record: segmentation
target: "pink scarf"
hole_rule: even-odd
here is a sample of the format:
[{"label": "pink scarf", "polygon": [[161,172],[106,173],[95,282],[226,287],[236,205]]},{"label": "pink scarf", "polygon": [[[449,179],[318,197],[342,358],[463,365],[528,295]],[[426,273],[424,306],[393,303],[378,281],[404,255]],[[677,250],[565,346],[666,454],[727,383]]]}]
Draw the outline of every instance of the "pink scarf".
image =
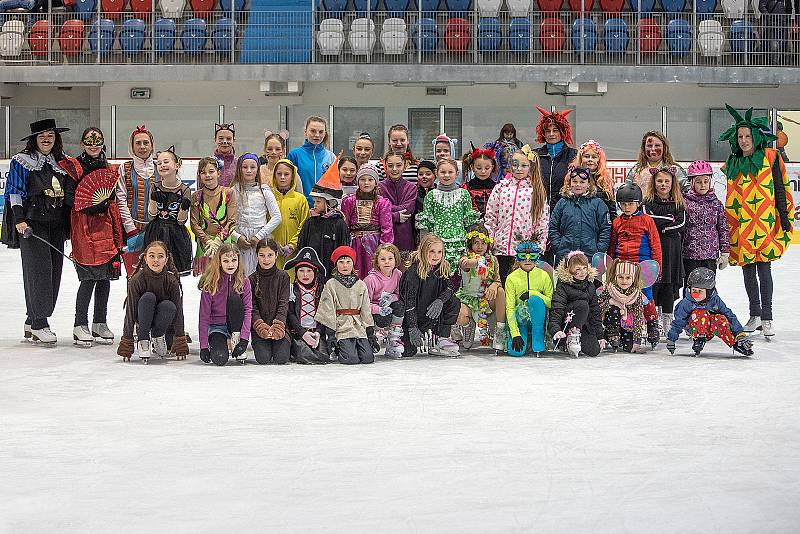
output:
[{"label": "pink scarf", "polygon": [[633,291],[629,294],[626,294],[614,284],[607,284],[607,290],[610,297],[610,303],[620,309],[621,317],[623,321],[627,319],[627,307],[641,299],[641,291],[633,286],[631,286],[627,291]]}]

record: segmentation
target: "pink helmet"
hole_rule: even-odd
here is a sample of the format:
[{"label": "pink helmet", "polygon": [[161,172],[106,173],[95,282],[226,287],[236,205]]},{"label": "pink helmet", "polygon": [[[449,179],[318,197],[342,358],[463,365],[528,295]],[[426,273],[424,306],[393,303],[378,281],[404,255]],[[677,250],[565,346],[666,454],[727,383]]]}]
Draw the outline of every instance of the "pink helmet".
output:
[{"label": "pink helmet", "polygon": [[689,165],[687,173],[688,177],[692,178],[691,177],[703,175],[713,175],[713,171],[711,165],[707,161],[703,160],[696,160]]}]

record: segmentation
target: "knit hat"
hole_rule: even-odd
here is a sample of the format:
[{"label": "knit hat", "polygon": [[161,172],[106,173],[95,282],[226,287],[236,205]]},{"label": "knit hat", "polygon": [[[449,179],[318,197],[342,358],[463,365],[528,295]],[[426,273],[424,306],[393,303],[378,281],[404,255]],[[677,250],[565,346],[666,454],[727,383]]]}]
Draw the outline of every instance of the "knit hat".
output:
[{"label": "knit hat", "polygon": [[370,163],[364,163],[358,170],[356,176],[357,181],[361,176],[369,176],[373,178],[377,183],[379,180],[379,173],[378,169],[374,164]]},{"label": "knit hat", "polygon": [[537,142],[544,143],[545,139],[544,133],[549,126],[553,125],[560,131],[563,141],[568,145],[573,145],[572,131],[572,127],[567,117],[573,110],[569,109],[561,111],[549,112],[537,106],[537,109],[541,115],[540,119],[536,126],[537,138]]},{"label": "knit hat", "polygon": [[327,275],[326,269],[320,260],[316,250],[310,247],[303,247],[298,251],[296,255],[285,263],[284,270],[295,269],[302,266],[309,267],[315,270],[324,279]]},{"label": "knit hat", "polygon": [[421,168],[425,168],[431,170],[431,172],[435,173],[436,171],[436,164],[433,162],[429,160],[421,160],[418,164],[418,169]]},{"label": "knit hat", "polygon": [[342,198],[343,194],[341,182],[339,177],[338,164],[340,156],[337,156],[336,160],[329,166],[320,179],[313,187],[310,193],[310,197],[318,197],[328,201],[332,201],[337,206]]},{"label": "knit hat", "polygon": [[343,257],[347,257],[351,258],[355,263],[356,259],[356,254],[354,249],[348,246],[338,246],[333,252],[331,256],[331,262],[334,264]]},{"label": "knit hat", "polygon": [[456,151],[455,146],[458,142],[458,139],[448,137],[445,133],[440,134],[440,135],[433,139],[432,144],[434,148],[434,156],[435,154],[435,148],[438,143],[445,143],[449,145],[450,149],[450,159],[456,159]]}]

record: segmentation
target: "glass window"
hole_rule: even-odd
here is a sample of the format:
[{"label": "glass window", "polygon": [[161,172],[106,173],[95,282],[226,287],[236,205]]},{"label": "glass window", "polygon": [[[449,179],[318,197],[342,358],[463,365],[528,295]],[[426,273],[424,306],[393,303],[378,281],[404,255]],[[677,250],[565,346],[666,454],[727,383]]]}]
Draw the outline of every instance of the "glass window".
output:
[{"label": "glass window", "polygon": [[[409,108],[408,112],[412,154],[419,159],[433,159],[433,139],[441,133],[440,128],[440,108]],[[449,137],[458,139],[459,143],[456,147],[457,154],[461,151],[462,123],[462,108],[445,108],[445,132]]]},{"label": "glass window", "polygon": [[384,108],[378,107],[334,107],[334,146],[332,151],[338,155],[342,150],[347,155],[352,153],[352,148],[359,135],[364,131],[372,137],[374,148],[374,158],[379,159],[384,153]]},{"label": "glass window", "polygon": [[778,146],[780,150],[780,144],[785,141],[787,143],[783,148],[789,161],[795,162],[800,160],[800,111],[796,110],[782,110],[778,112],[778,129],[783,131],[784,137],[779,131],[778,136]]},{"label": "glass window", "polygon": [[90,125],[90,108],[55,109],[32,107],[11,107],[11,117],[10,156],[16,154],[24,148],[25,142],[19,140],[30,134],[30,123],[47,118],[54,118],[58,127],[69,127],[70,131],[61,133],[65,153],[71,155],[77,155],[81,153],[80,140],[84,125]]}]

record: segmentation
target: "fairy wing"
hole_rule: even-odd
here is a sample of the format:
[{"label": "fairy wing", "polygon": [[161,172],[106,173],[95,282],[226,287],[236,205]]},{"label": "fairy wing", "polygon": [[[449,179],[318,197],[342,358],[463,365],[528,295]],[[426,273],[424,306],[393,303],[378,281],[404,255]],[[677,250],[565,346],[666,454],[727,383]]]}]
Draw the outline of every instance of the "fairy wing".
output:
[{"label": "fairy wing", "polygon": [[593,255],[592,260],[592,266],[597,270],[599,275],[604,274],[613,260],[609,255],[603,252],[598,252]]},{"label": "fairy wing", "polygon": [[554,278],[554,268],[548,262],[541,260],[540,259],[537,263],[537,267],[543,270],[548,273],[548,275],[552,278]]},{"label": "fairy wing", "polygon": [[657,281],[658,277],[660,271],[658,262],[654,260],[646,260],[640,263],[642,278],[646,288],[651,286]]},{"label": "fairy wing", "polygon": [[79,211],[87,209],[102,203],[110,198],[114,192],[117,180],[116,174],[109,169],[97,169],[84,177],[78,184],[76,188],[74,210]]}]

